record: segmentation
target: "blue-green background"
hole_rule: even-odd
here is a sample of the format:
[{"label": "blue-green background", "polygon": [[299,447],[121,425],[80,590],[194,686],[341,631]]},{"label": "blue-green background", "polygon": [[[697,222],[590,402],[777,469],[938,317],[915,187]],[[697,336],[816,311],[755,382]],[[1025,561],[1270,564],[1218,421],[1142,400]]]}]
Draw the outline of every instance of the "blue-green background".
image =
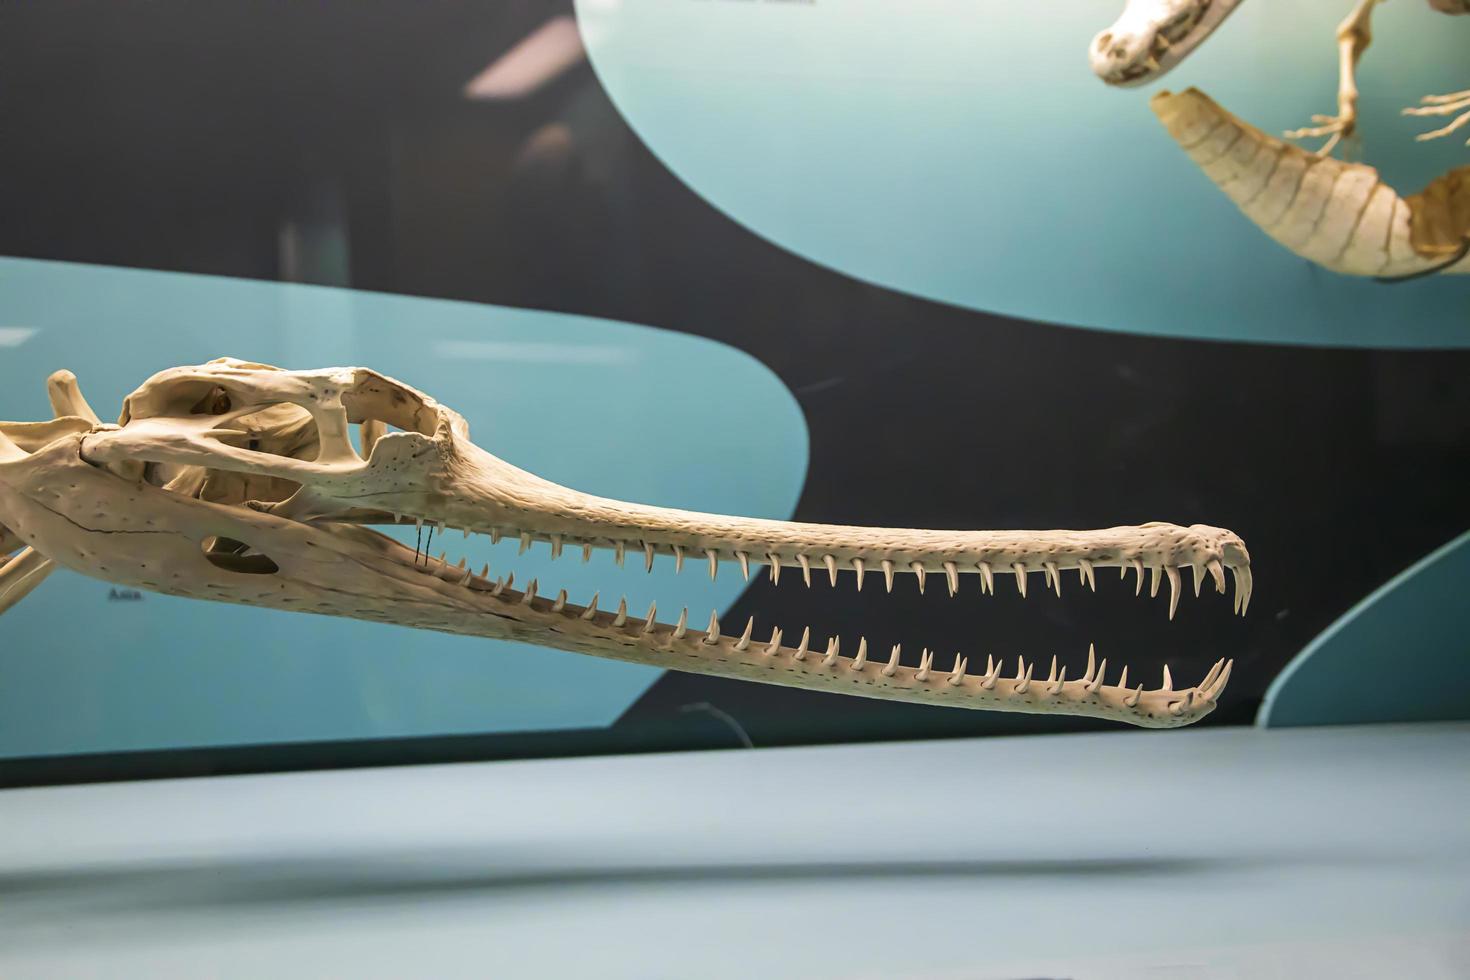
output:
[{"label": "blue-green background", "polygon": [[[709,202],[749,228],[798,254],[874,283],[967,307],[1054,323],[1164,335],[1308,344],[1396,347],[1470,346],[1470,276],[1390,286],[1328,274],[1281,248],[1250,224],[1183,154],[1147,107],[1158,88],[1200,87],[1236,114],[1271,133],[1307,124],[1312,114],[1334,111],[1337,80],[1335,26],[1352,6],[1347,0],[1249,1],[1160,85],[1123,91],[1105,87],[1087,68],[1087,45],[1122,9],[1123,1],[821,0],[811,4],[728,0],[577,0],[593,66],[619,109],[660,159]],[[1406,195],[1470,157],[1462,137],[1420,145],[1412,136],[1439,124],[1399,116],[1401,107],[1470,85],[1470,17],[1439,16],[1420,0],[1381,4],[1374,15],[1375,39],[1360,68],[1361,155]]]},{"label": "blue-green background", "polygon": [[[157,370],[225,355],[293,367],[359,364],[381,368],[466,415],[476,444],[547,478],[597,494],[677,507],[780,518],[789,517],[805,477],[808,433],[796,402],[774,375],[747,355],[703,338],[591,318],[302,285],[7,259],[0,260],[0,419],[48,419],[44,380],[56,368],[73,369],[98,414],[114,415],[127,393]],[[109,601],[109,585],[60,570],[0,621],[0,756],[286,741],[574,728],[610,724],[661,672],[538,647],[148,594],[139,602]],[[539,575],[545,591],[565,586],[577,602],[621,587],[639,613],[652,601],[704,611],[727,606],[744,586],[728,573],[712,585],[700,567],[675,576],[669,561],[644,574],[640,560],[619,572],[606,551],[585,566],[570,552],[553,565],[543,545],[513,561],[518,581]],[[451,535],[443,546],[506,570],[517,545]],[[716,378],[739,399],[713,398],[697,378]]]}]

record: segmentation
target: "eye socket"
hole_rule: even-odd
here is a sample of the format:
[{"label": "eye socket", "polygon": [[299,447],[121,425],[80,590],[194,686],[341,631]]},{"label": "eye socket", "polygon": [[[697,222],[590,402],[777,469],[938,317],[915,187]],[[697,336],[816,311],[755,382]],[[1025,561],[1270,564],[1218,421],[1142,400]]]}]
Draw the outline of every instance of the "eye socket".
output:
[{"label": "eye socket", "polygon": [[189,415],[222,415],[228,413],[231,409],[231,400],[228,393],[220,386],[212,386],[208,392],[189,409]]},{"label": "eye socket", "polygon": [[244,574],[273,574],[279,572],[279,566],[267,556],[254,551],[248,544],[227,537],[211,536],[202,542],[201,549],[205,558],[213,565],[224,570]]}]

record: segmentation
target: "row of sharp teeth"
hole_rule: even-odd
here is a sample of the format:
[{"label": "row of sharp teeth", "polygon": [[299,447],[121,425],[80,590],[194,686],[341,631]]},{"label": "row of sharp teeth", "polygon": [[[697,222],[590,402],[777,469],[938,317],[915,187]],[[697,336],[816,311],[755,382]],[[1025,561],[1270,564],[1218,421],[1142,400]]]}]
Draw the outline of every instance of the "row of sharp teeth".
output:
[{"label": "row of sharp teeth", "polygon": [[1172,46],[1185,38],[1200,23],[1210,4],[1207,0],[1190,12],[1155,32],[1149,66],[1156,70],[1160,67],[1155,59],[1169,50]]},{"label": "row of sharp teeth", "polygon": [[[1234,661],[1219,660],[1197,687],[1182,691],[1180,700],[1169,705],[1170,712],[1177,717],[1199,702],[1212,702],[1224,688]],[[712,647],[729,641],[734,651],[743,652],[755,645],[755,616],[750,616],[739,638],[723,636],[716,611],[712,610],[700,643]],[[952,669],[941,678],[933,666],[934,653],[924,647],[913,679],[919,683],[935,679],[957,687],[967,675],[968,658],[957,652]],[[861,636],[854,658],[842,658],[840,636],[830,636],[818,665],[830,668],[845,659],[849,670],[862,671],[869,664],[867,639]],[[599,619],[599,593],[594,593],[585,607],[568,606],[568,592],[562,588],[550,606],[550,612],[575,616],[591,624]],[[1087,669],[1079,680],[1084,693],[1091,695],[1103,687],[1107,661],[1096,663],[1094,646],[1089,646]],[[1067,682],[1067,670],[1053,656],[1049,676],[1039,687],[1044,696],[1058,696]],[[1032,685],[1035,663],[1018,656],[1016,673],[1010,695],[1025,695]],[[1145,690],[1142,684],[1128,690],[1128,668],[1125,664],[1116,685],[1110,685],[1126,695],[1122,703],[1129,708],[1136,707]],[[992,691],[1000,678],[1001,662],[988,654],[985,674],[979,675],[981,690]],[[651,603],[641,623],[631,620],[639,635],[650,635],[659,629],[656,603]],[[776,626],[767,641],[758,645],[759,653],[773,657],[782,650],[783,630]],[[690,634],[688,608],[684,607],[668,635],[671,641],[683,640]],[[607,625],[614,629],[626,629],[631,621],[625,595]],[[792,660],[805,661],[811,652],[811,629],[806,627],[797,646],[791,650]],[[899,671],[902,644],[895,644],[880,675],[891,678]],[[538,582],[534,578],[520,594],[519,603],[530,607],[538,597]],[[514,572],[494,583],[491,594],[498,597],[513,588]],[[1164,665],[1161,691],[1173,691],[1173,682],[1168,665]],[[474,578],[461,559],[459,583],[467,586]],[[439,570],[448,567],[440,555]]]},{"label": "row of sharp teeth", "polygon": [[[1227,682],[1234,661],[1219,660],[1197,686],[1181,692],[1181,700],[1170,705],[1170,711],[1176,716],[1191,708],[1195,700],[1214,701]],[[744,652],[754,643],[755,617],[750,616],[739,638],[723,636],[716,611],[712,610],[701,643],[711,647],[730,640],[735,651]],[[867,639],[861,636],[854,658],[842,658],[840,636],[830,636],[819,664],[828,668],[845,659],[850,670],[861,671],[869,664]],[[585,607],[568,606],[568,593],[562,588],[549,608],[552,613],[574,615],[586,622],[598,621],[600,593],[594,593]],[[1103,685],[1108,661],[1096,662],[1094,646],[1089,646],[1087,669],[1080,679],[1084,693],[1095,694]],[[1058,696],[1067,682],[1067,669],[1053,656],[1049,676],[1041,685],[1042,694]],[[1011,694],[1024,695],[1032,685],[1035,663],[1018,656],[1017,670]],[[1128,668],[1125,664],[1115,688],[1128,694],[1123,703],[1128,708],[1135,707],[1145,690],[1142,684],[1128,692]],[[933,667],[934,653],[924,647],[914,679],[921,682],[939,678]],[[1001,662],[989,655],[985,673],[979,676],[981,690],[992,690],[1000,678]],[[631,619],[639,634],[653,634],[661,625],[657,619],[657,604],[652,602],[641,623]],[[967,674],[968,658],[956,653],[954,665],[942,680],[957,687]],[[772,657],[782,651],[783,630],[776,626],[767,641],[758,645],[759,652]],[[627,598],[623,596],[608,624],[612,629],[625,629],[630,622]],[[684,640],[689,634],[689,614],[686,606],[668,635],[671,640]],[[810,653],[811,630],[807,626],[791,655],[795,661],[805,661]],[[899,670],[902,644],[895,644],[880,674],[891,678]],[[519,603],[530,607],[538,597],[538,583],[534,578],[520,594]],[[495,582],[490,594],[498,596],[513,588],[514,573]],[[1173,682],[1168,665],[1164,665],[1161,691],[1173,691]],[[474,578],[461,559],[459,582],[468,585]],[[446,567],[441,556],[440,568]]]},{"label": "row of sharp teeth", "polygon": [[[1182,589],[1180,567],[1192,568],[1194,595],[1199,597],[1207,573],[1220,594],[1226,593],[1224,567],[1215,558],[1205,564],[1179,567],[1146,563],[1135,557],[1118,569],[1125,580],[1130,567],[1136,571],[1135,596],[1142,593],[1146,568],[1150,571],[1149,597],[1157,597],[1164,579],[1170,584],[1169,619],[1174,619]],[[995,594],[995,574],[1014,574],[1017,591],[1023,599],[1027,594],[1027,576],[1031,570],[1019,561],[1006,568],[979,561],[972,569],[962,569],[955,561],[942,562],[950,597],[959,594],[961,573],[979,573],[982,594]],[[901,570],[892,559],[883,558],[877,563],[884,577],[886,590],[892,593],[897,572],[913,573],[919,592],[924,594],[928,572],[922,563],[915,561]],[[779,554],[767,553],[763,559],[739,550],[732,552],[745,580],[749,582],[752,562],[768,564],[771,582],[778,585],[782,566]],[[1248,575],[1232,568],[1236,581],[1234,611],[1244,616],[1251,597],[1251,581]],[[1062,569],[1054,562],[1042,562],[1045,585],[1061,597]],[[1076,559],[1080,583],[1096,592],[1095,567],[1088,559]],[[856,576],[856,589],[860,592],[870,563],[856,556],[849,563]],[[837,557],[827,554],[820,559],[833,587],[837,586],[839,569]],[[806,554],[795,555],[805,585],[811,588],[813,563]],[[716,580],[721,556],[715,549],[703,549],[711,581]],[[552,560],[561,557],[566,542],[562,534],[547,535]],[[649,542],[640,542],[646,572],[652,571],[657,548]],[[678,544],[666,546],[673,555],[676,574],[683,571],[686,553]],[[626,561],[627,543],[616,539],[611,544],[616,563],[622,568]],[[519,532],[519,554],[525,554],[537,538],[529,532]],[[583,540],[580,544],[583,563],[590,561],[594,547],[608,547]],[[487,532],[493,546],[506,535],[493,528]],[[430,533],[446,531],[444,522],[430,524]],[[487,563],[480,577],[488,580],[489,568]],[[418,529],[425,527],[422,518],[414,520]],[[461,529],[465,539],[475,532]],[[445,554],[441,552],[438,561],[443,568]],[[401,515],[394,515],[396,523],[403,523]]]}]

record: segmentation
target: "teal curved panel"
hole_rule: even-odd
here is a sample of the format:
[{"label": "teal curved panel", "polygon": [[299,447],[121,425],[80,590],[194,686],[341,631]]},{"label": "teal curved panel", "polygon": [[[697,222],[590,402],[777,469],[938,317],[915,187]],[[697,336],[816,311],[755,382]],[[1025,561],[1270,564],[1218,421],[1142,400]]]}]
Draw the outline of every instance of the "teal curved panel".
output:
[{"label": "teal curved panel", "polygon": [[[477,444],[546,478],[596,494],[670,506],[774,518],[790,518],[805,478],[808,448],[805,420],[794,398],[773,373],[744,353],[707,339],[636,325],[561,314],[321,287],[0,258],[0,419],[50,418],[43,382],[62,366],[76,372],[87,398],[104,417],[116,412],[126,394],[157,370],[226,355],[290,367],[369,366],[419,388],[466,416]],[[610,724],[661,672],[527,645],[153,595],[120,602],[107,584],[61,570],[0,620],[0,756],[286,741],[556,729]],[[543,545],[517,559],[515,542],[464,541],[457,533],[444,542],[452,563],[460,555],[542,581],[544,591],[565,586],[575,602],[625,591],[632,609],[689,605],[692,619],[729,606],[744,587],[737,574],[713,582],[697,567],[675,577],[671,562],[618,569],[606,551],[586,565],[570,554],[553,564]],[[689,378],[721,378],[720,398]]]},{"label": "teal curved panel", "polygon": [[[1006,4],[956,0],[824,0],[816,3],[665,0],[578,0],[577,11],[594,69],[621,113],[657,156],[698,194],[749,229],[807,259],[876,284],[940,301],[1032,320],[1143,334],[1297,344],[1411,348],[1470,346],[1470,278],[1455,277],[1388,285],[1336,276],[1295,257],[1262,234],[1188,160],[1147,107],[1152,88],[1111,90],[1090,74],[1088,42],[1119,15],[1124,0],[1059,0]],[[1270,132],[1298,126],[1336,105],[1335,27],[1350,5],[1342,0],[1306,0],[1298,4],[1248,3],[1169,77],[1166,87],[1200,86],[1230,110]],[[1415,144],[1412,136],[1428,127],[1398,112],[1425,94],[1465,88],[1470,19],[1439,16],[1422,3],[1396,3],[1375,12],[1375,39],[1359,73],[1364,155],[1406,194],[1452,167],[1470,163],[1462,138]]]},{"label": "teal curved panel", "polygon": [[1470,580],[1470,535],[1469,531],[1410,567],[1362,601],[1314,640],[1278,675],[1268,690],[1256,719],[1261,728],[1384,722],[1414,722],[1470,719],[1470,606],[1463,595]]}]

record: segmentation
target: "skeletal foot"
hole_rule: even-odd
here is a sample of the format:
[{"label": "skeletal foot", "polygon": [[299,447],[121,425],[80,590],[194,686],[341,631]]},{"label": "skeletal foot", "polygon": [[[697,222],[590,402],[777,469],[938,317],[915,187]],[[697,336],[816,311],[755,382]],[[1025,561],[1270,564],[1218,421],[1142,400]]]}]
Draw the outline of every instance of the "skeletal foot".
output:
[{"label": "skeletal foot", "polygon": [[1315,114],[1311,120],[1319,125],[1289,130],[1283,134],[1287,139],[1300,140],[1326,138],[1326,142],[1314,152],[1319,157],[1328,157],[1341,141],[1355,134],[1357,121],[1355,109],[1349,108],[1334,116]]},{"label": "skeletal foot", "polygon": [[1432,95],[1422,98],[1420,106],[1403,109],[1403,115],[1426,117],[1459,115],[1443,128],[1419,134],[1415,139],[1421,142],[1436,139],[1450,134],[1470,123],[1470,90],[1442,95]]}]

